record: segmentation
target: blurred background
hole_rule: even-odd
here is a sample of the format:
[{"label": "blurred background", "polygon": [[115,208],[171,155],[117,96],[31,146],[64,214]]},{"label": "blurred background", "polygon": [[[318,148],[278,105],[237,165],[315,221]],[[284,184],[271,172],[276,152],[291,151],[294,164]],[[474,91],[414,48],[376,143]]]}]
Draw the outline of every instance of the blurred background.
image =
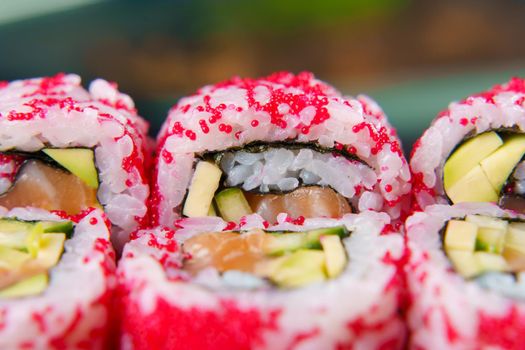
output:
[{"label": "blurred background", "polygon": [[525,0],[326,0],[322,1],[280,0],[107,1],[101,0],[0,0],[0,80],[9,80],[74,71],[82,76],[85,84],[94,78],[101,77],[118,82],[120,89],[133,97],[141,114],[151,122],[151,134],[155,136],[168,110],[181,96],[192,93],[201,85],[226,79],[234,75],[255,77],[279,70],[301,71],[309,69],[347,94],[365,93],[376,99],[388,114],[403,140],[406,151],[429,124],[432,118],[450,102],[516,76],[525,77]]}]

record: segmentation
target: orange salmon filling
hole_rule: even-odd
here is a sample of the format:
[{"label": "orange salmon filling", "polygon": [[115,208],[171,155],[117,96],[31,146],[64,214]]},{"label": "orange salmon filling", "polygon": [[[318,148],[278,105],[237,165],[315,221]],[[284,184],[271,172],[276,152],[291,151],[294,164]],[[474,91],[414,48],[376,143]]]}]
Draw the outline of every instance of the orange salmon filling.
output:
[{"label": "orange salmon filling", "polygon": [[231,232],[212,232],[200,234],[185,241],[183,247],[184,251],[191,255],[191,259],[186,260],[184,267],[189,272],[194,275],[200,271],[208,267],[213,267],[221,273],[230,270],[237,270],[250,273],[255,273],[257,265],[267,259],[263,249],[266,235],[262,230],[254,230],[248,234],[242,234]]},{"label": "orange salmon filling", "polygon": [[47,210],[61,210],[73,215],[80,213],[84,209],[90,207],[100,207],[96,196],[97,190],[89,187],[78,177],[64,170],[52,166],[37,160],[29,160],[24,163],[18,173],[16,182],[7,192],[0,196],[0,205],[10,209],[17,207],[33,206]]},{"label": "orange salmon filling", "polygon": [[302,216],[306,218],[324,217],[333,218],[339,218],[348,213],[352,213],[352,209],[345,198],[329,187],[311,186],[299,188],[286,194],[257,194],[245,192],[245,196],[253,212],[260,215],[269,222],[276,222],[278,213],[286,213],[293,217],[297,217]]}]

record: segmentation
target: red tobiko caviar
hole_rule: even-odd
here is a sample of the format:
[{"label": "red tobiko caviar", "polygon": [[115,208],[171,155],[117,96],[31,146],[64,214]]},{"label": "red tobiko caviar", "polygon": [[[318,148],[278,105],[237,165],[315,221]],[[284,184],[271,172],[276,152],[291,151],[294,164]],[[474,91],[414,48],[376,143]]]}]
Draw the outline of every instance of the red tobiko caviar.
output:
[{"label": "red tobiko caviar", "polygon": [[236,224],[235,222],[231,221],[230,222],[229,221],[224,229],[224,231],[229,231],[235,229],[237,225]]},{"label": "red tobiko caviar", "polygon": [[97,218],[93,217],[91,219],[90,217],[89,223],[92,225],[96,225],[98,222]]},{"label": "red tobiko caviar", "polygon": [[210,131],[210,130],[204,119],[200,119],[202,120],[199,120],[199,123],[201,127],[202,132],[206,134]]},{"label": "red tobiko caviar", "polygon": [[186,129],[185,134],[190,140],[194,141],[196,138],[196,133],[191,130],[187,130]]},{"label": "red tobiko caviar", "polygon": [[162,156],[165,162],[167,163],[171,163],[173,160],[173,155],[167,150],[165,148],[162,152]]}]

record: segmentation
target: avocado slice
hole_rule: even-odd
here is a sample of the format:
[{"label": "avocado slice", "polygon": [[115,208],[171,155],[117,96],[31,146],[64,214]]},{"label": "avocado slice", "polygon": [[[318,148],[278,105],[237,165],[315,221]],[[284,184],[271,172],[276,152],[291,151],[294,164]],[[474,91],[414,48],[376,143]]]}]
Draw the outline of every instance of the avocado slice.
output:
[{"label": "avocado slice", "polygon": [[279,255],[300,249],[321,249],[322,247],[320,240],[321,236],[336,236],[340,238],[343,238],[347,237],[349,233],[345,226],[336,226],[338,227],[333,227],[317,229],[302,232],[272,233],[268,234],[263,248],[265,253],[269,255]]},{"label": "avocado slice", "polygon": [[62,254],[64,247],[64,243],[67,236],[63,233],[49,233],[44,235],[41,240],[40,248],[36,257],[36,263],[46,268],[51,268],[57,264]]},{"label": "avocado slice", "polygon": [[204,161],[199,161],[196,166],[183,208],[183,215],[187,217],[201,217],[208,216],[214,195],[218,188],[222,172],[220,168],[215,163]]},{"label": "avocado slice", "polygon": [[30,254],[32,258],[35,258],[38,254],[40,247],[42,236],[44,232],[44,230],[41,223],[36,223],[28,234],[25,241],[28,253]]},{"label": "avocado slice", "polygon": [[472,223],[466,221],[458,220],[450,220],[447,225],[444,241],[446,250],[457,250],[469,252],[473,252],[475,248],[477,234],[478,232],[478,226]]},{"label": "avocado slice", "polygon": [[496,150],[504,143],[496,132],[487,132],[472,138],[458,147],[447,160],[444,166],[444,187],[447,192],[449,188],[453,187],[461,178],[475,167],[480,162]]},{"label": "avocado slice", "polygon": [[41,225],[44,233],[65,233],[67,237],[71,237],[73,230],[73,223],[70,221],[24,221],[12,218],[2,218],[0,221],[0,245],[6,247],[28,251],[28,236],[33,230],[37,224]]},{"label": "avocado slice", "polygon": [[485,252],[474,252],[474,256],[482,272],[495,271],[501,272],[509,270],[509,267],[504,257],[498,254]]},{"label": "avocado slice", "polygon": [[92,149],[82,148],[70,148],[66,149],[50,148],[46,148],[41,150],[51,158],[66,169],[79,178],[90,187],[94,189],[98,189],[98,174],[95,165],[94,153]]},{"label": "avocado slice", "polygon": [[329,278],[336,277],[341,274],[345,267],[347,262],[347,258],[345,250],[340,237],[336,235],[326,235],[320,237],[320,241],[324,251],[325,255],[325,260],[326,270]]},{"label": "avocado slice", "polygon": [[0,298],[9,298],[29,296],[39,294],[44,291],[48,284],[48,277],[46,273],[41,273],[22,280],[19,282],[1,290],[0,291]]},{"label": "avocado slice", "polygon": [[304,232],[292,232],[290,233],[270,233],[266,235],[264,243],[263,248],[264,253],[268,255],[281,255],[287,252],[297,250],[305,247],[305,238],[306,236]]},{"label": "avocado slice", "polygon": [[497,229],[479,227],[478,234],[476,242],[476,251],[483,251],[491,253],[501,254],[502,253],[505,241],[505,237],[506,231]]},{"label": "avocado slice", "polygon": [[325,254],[319,250],[301,249],[293,253],[268,262],[269,265],[267,277],[276,284],[281,287],[288,288],[298,287],[315,282],[321,282],[326,279],[325,268]]},{"label": "avocado slice", "polygon": [[492,185],[483,171],[480,165],[477,165],[450,187],[445,187],[445,190],[448,196],[453,203],[468,202],[497,202],[498,198],[498,194],[494,189]]},{"label": "avocado slice", "polygon": [[481,161],[480,164],[488,179],[497,193],[499,193],[514,169],[525,153],[525,135],[513,135],[508,138],[501,147],[489,156]]},{"label": "avocado slice", "polygon": [[217,206],[219,212],[222,218],[226,221],[232,221],[237,222],[244,216],[253,213],[253,212],[243,193],[241,189],[237,188],[228,188],[218,193],[215,197],[215,202]]},{"label": "avocado slice", "polygon": [[16,249],[8,248],[9,247],[0,246],[0,268],[8,270],[16,270],[31,259],[31,255],[29,253],[20,251]]},{"label": "avocado slice", "polygon": [[335,235],[341,238],[341,239],[347,237],[349,234],[349,232],[345,226],[338,226],[336,227],[324,228],[306,231],[305,245],[304,248],[321,249],[320,237],[326,235]]},{"label": "avocado slice", "polygon": [[217,214],[216,211],[214,207],[213,203],[211,203],[208,213],[207,217],[208,216],[215,216],[216,218]]},{"label": "avocado slice", "polygon": [[27,232],[31,229],[34,224],[34,222],[25,221],[19,220],[15,218],[1,218],[0,221],[0,232],[4,233],[23,232]]},{"label": "avocado slice", "polygon": [[47,233],[65,233],[68,238],[72,236],[73,231],[74,227],[72,221],[41,221],[42,226],[44,231],[42,232]]},{"label": "avocado slice", "polygon": [[459,274],[465,278],[473,277],[481,273],[482,270],[480,265],[475,257],[473,252],[453,250],[449,250],[451,251],[447,251],[447,255],[452,262],[456,270]]}]

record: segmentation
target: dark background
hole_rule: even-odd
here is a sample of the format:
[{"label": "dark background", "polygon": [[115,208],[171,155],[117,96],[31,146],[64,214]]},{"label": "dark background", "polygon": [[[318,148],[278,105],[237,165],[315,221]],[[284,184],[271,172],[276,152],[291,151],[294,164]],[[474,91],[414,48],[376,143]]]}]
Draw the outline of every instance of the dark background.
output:
[{"label": "dark background", "polygon": [[525,76],[525,0],[420,0],[328,0],[324,1],[280,0],[111,1],[91,0],[0,0],[0,81],[54,74],[61,71],[78,73],[83,77],[85,86],[92,78],[100,77],[118,82],[120,89],[134,97],[140,113],[152,123],[152,136],[157,132],[169,108],[179,97],[193,92],[201,85],[215,82],[237,75],[255,77],[278,70],[313,71],[318,77],[331,83],[347,94],[366,93],[379,102],[397,128],[407,151],[438,111],[445,108],[449,102],[507,80],[512,76]]}]

